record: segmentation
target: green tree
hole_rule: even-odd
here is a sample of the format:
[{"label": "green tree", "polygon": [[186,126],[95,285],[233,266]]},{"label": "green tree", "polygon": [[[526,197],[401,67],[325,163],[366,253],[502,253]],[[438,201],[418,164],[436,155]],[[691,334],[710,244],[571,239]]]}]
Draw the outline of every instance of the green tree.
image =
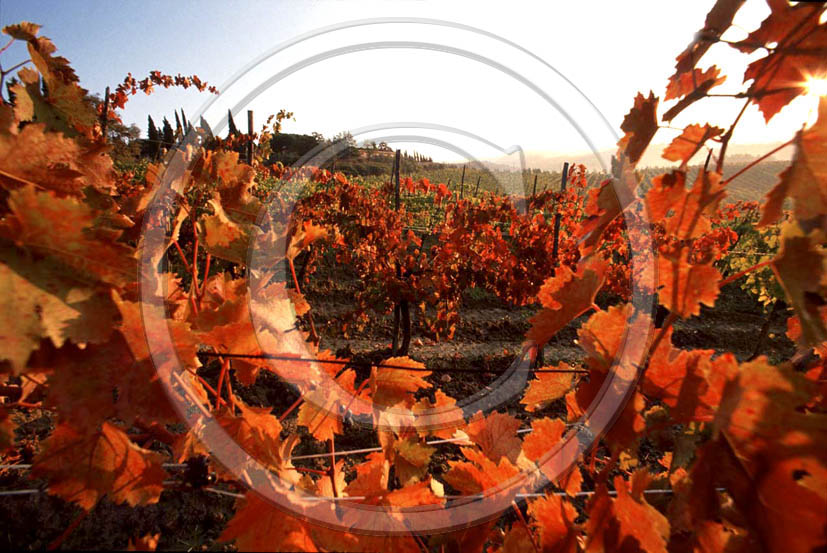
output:
[{"label": "green tree", "polygon": [[233,118],[232,113],[228,108],[228,138],[234,136],[238,136],[240,133],[235,124]]},{"label": "green tree", "polygon": [[151,116],[148,116],[147,139],[141,150],[141,155],[147,157],[156,158],[160,147],[161,136]]},{"label": "green tree", "polygon": [[163,134],[162,139],[163,145],[167,148],[171,148],[175,143],[175,135],[170,123],[166,117],[164,117],[163,122]]}]

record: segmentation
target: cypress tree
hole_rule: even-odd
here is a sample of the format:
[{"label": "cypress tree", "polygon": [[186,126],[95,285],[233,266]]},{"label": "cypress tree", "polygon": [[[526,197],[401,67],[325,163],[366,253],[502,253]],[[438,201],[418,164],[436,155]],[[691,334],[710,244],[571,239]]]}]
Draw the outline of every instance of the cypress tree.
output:
[{"label": "cypress tree", "polygon": [[228,138],[239,135],[240,134],[234,122],[231,111],[228,108]]},{"label": "cypress tree", "polygon": [[175,142],[175,136],[172,128],[168,119],[164,116],[163,123],[163,143],[167,148],[171,148]]},{"label": "cypress tree", "polygon": [[12,90],[15,85],[19,82],[16,77],[12,77],[9,81],[6,82],[7,92],[9,98],[9,102],[13,107],[16,102],[16,95]]},{"label": "cypress tree", "polygon": [[200,122],[199,124],[201,129],[202,129],[207,133],[208,137],[212,138],[213,136],[212,130],[208,123],[207,122],[203,117],[200,118]]},{"label": "cypress tree", "polygon": [[151,116],[148,116],[148,125],[147,136],[150,141],[157,142],[159,139],[159,133],[157,128],[155,125],[153,120]]},{"label": "cypress tree", "polygon": [[147,142],[145,144],[145,148],[143,148],[142,154],[153,158],[157,157],[158,150],[160,149],[160,134],[151,116],[148,116]]}]

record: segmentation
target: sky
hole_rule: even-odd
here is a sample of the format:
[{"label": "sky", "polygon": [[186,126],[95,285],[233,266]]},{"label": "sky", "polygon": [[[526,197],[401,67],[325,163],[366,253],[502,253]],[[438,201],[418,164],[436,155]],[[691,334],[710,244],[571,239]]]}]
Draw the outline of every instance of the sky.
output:
[{"label": "sky", "polygon": [[[257,128],[269,114],[284,108],[294,113],[294,120],[285,122],[284,132],[319,132],[327,136],[350,130],[360,139],[391,137],[389,142],[443,159],[492,156],[517,151],[558,155],[612,147],[638,90],[662,96],[676,56],[702,26],[712,1],[477,2],[409,0],[374,2],[331,0],[265,2],[255,1],[110,1],[0,0],[1,25],[27,20],[43,25],[41,33],[54,41],[61,55],[69,59],[85,87],[96,94],[119,83],[128,72],[141,79],[153,69],[172,74],[195,74],[222,90],[221,97],[176,88],[133,97],[122,114],[124,122],[137,124],[145,134],[147,114],[158,123],[165,115],[173,121],[173,110],[182,107],[190,119],[202,111],[218,133],[229,106],[242,130],[246,127],[246,109],[254,109]],[[734,143],[763,144],[786,140],[814,114],[815,98],[798,99],[766,126],[754,106],[746,113],[734,137]],[[353,20],[383,17],[413,17],[443,20],[481,29],[490,35],[444,26],[416,24],[391,24],[351,27],[314,36],[266,58],[280,45],[315,30]],[[675,127],[708,122],[727,127],[740,107],[733,98],[714,98],[691,107],[670,124]],[[698,66],[718,64],[729,77],[717,92],[740,91],[744,67],[754,58],[716,44]],[[748,0],[725,37],[736,41],[756,27],[769,11],[763,0]],[[6,68],[26,57],[24,47],[15,45],[0,60]],[[302,66],[272,85],[261,85],[295,65]],[[655,139],[667,143],[678,131],[667,131]],[[504,41],[516,43],[541,61]],[[399,127],[398,122],[415,123],[410,127]]]}]

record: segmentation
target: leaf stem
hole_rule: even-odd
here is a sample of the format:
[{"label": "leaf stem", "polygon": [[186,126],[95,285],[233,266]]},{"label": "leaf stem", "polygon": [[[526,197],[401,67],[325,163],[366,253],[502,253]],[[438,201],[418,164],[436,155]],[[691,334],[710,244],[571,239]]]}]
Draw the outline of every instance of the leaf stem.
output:
[{"label": "leaf stem", "polygon": [[52,551],[58,549],[63,543],[74,531],[91,511],[89,510],[83,510],[64,531],[63,533],[54,540],[47,546],[47,550]]},{"label": "leaf stem", "polygon": [[777,152],[795,142],[795,137],[786,142],[760,157],[754,160],[730,177],[723,181],[722,185],[727,185],[736,178]]},{"label": "leaf stem", "polygon": [[721,148],[717,164],[716,171],[720,173],[723,171],[725,157],[729,142],[731,139],[735,129],[741,118],[752,100],[752,98],[748,97],[732,124],[725,134],[721,138]]},{"label": "leaf stem", "polygon": [[173,240],[173,244],[176,248],[179,254],[180,255],[185,266],[186,271],[191,274],[191,271],[189,263],[184,253],[177,240]]},{"label": "leaf stem", "polygon": [[719,287],[723,287],[724,285],[728,284],[753,271],[764,267],[772,263],[774,259],[770,259],[763,262],[758,263],[744,270],[734,274],[725,279],[720,283]]},{"label": "leaf stem", "polygon": [[278,418],[279,422],[281,422],[293,411],[303,402],[303,397],[299,397],[296,401],[287,408]]},{"label": "leaf stem", "polygon": [[535,552],[536,553],[540,553],[540,549],[532,532],[523,514],[515,502],[512,501],[512,508],[516,514],[518,519],[521,524],[525,529],[529,537]]}]

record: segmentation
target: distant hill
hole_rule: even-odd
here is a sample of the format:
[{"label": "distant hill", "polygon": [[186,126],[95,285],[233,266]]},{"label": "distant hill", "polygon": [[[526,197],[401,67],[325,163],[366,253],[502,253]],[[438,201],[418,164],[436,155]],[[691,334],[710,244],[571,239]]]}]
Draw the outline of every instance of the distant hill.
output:
[{"label": "distant hill", "polygon": [[[769,190],[777,184],[780,172],[789,165],[790,148],[780,151],[780,158],[771,158],[759,163],[745,172],[729,185],[726,202],[743,201],[762,201]],[[595,186],[609,176],[596,168],[594,156],[550,156],[534,153],[526,153],[526,165],[532,168],[527,170],[524,176],[526,191],[530,193],[535,177],[537,181],[537,191],[559,187],[560,171],[564,161],[575,163],[584,163],[589,171],[587,180],[590,186]],[[368,177],[388,177],[393,163],[393,150],[359,147],[354,146],[341,153],[335,161],[335,167],[331,161],[324,165],[350,175]],[[434,162],[414,154],[402,158],[402,175],[417,178],[427,177],[435,182],[450,182],[452,190],[460,184],[463,164]],[[294,163],[303,155],[321,143],[319,135],[305,135],[282,133],[274,136],[271,143],[273,151],[270,161],[280,161],[288,165]],[[507,166],[489,162],[485,170],[468,165],[465,177],[466,194],[475,191],[498,190],[496,173],[510,172]],[[774,148],[772,144],[733,146],[728,154],[724,172],[724,179],[741,170],[757,157],[755,153],[762,154]],[[642,185],[648,187],[653,177],[673,169],[677,164],[672,165],[658,156],[662,150],[662,146],[654,145],[648,149],[656,154],[648,158],[661,164],[648,166],[644,163],[639,164],[639,172],[643,177]],[[694,182],[701,164],[689,166],[688,182]]]},{"label": "distant hill", "polygon": [[[616,153],[615,149],[598,151],[596,155],[591,152],[583,152],[576,154],[559,154],[548,152],[525,151],[525,166],[544,170],[559,171],[564,162],[582,163],[591,168],[596,168],[598,156],[608,166],[610,158]],[[733,164],[750,161],[759,157],[781,145],[781,141],[776,143],[756,144],[732,144],[728,147],[727,162]],[[661,156],[666,144],[651,144],[647,149],[638,163],[638,168],[677,166],[678,162],[671,164]],[[790,146],[781,150],[769,158],[770,161],[790,161],[794,148]],[[696,163],[702,163],[706,153],[702,151],[696,154],[692,161]]]},{"label": "distant hill", "polygon": [[[724,203],[731,203],[739,200],[763,202],[767,193],[779,182],[779,174],[791,163],[787,161],[776,161],[764,160],[746,171],[727,186],[728,194]],[[725,179],[733,175],[748,165],[750,161],[743,161],[735,163],[731,162],[725,165],[723,175]],[[651,167],[643,170],[645,184],[653,177],[670,170],[670,167]],[[696,165],[688,167],[687,182],[692,183],[696,178],[701,165]]]}]

